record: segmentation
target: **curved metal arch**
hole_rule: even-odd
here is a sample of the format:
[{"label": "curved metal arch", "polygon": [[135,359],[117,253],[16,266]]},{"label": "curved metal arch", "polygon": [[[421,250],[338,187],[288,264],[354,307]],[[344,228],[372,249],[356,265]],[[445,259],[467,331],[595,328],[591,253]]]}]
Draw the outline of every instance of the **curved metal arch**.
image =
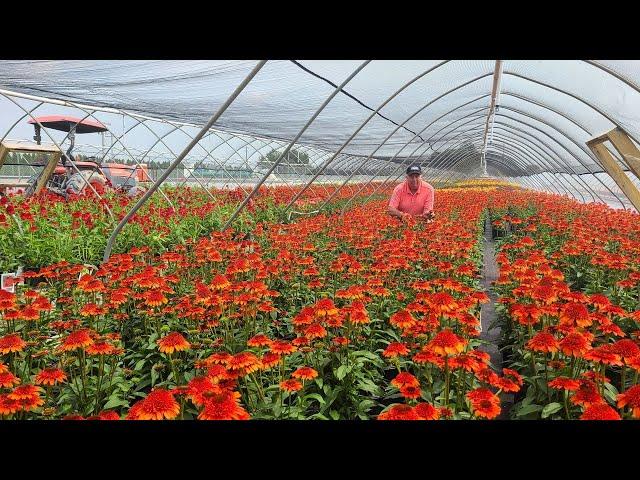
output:
[{"label": "curved metal arch", "polygon": [[[193,166],[194,171],[202,165],[209,156],[213,156],[213,152],[224,145],[228,145],[233,151],[231,155],[227,157],[226,161],[219,164],[224,172],[237,186],[239,188],[246,192],[241,184],[225,168],[228,161],[234,153],[238,153],[240,149],[249,147],[253,148],[254,152],[259,152],[253,145],[253,143],[258,142],[266,143],[264,139],[254,138],[250,140],[246,140],[241,136],[232,133],[228,134],[229,138],[225,140],[219,133],[220,132],[212,131],[203,138],[203,141],[211,136],[217,137],[222,142],[207,151],[209,155],[204,157],[198,163]],[[235,149],[229,142],[234,139],[239,139],[245,143]],[[187,177],[186,177],[178,187],[182,187],[187,181]],[[209,187],[208,182],[204,182],[208,189]],[[195,176],[195,172],[191,175]],[[238,154],[241,158],[243,157]]]},{"label": "curved metal arch", "polygon": [[[533,148],[533,147],[540,148],[531,142],[532,148],[529,147],[529,144],[524,142],[530,142],[529,139],[519,134],[515,134],[517,139],[517,147],[524,153],[539,159],[543,166],[546,162],[543,155]],[[508,139],[510,140],[513,138],[499,132],[504,131],[508,133],[512,133],[498,124],[498,128],[494,128],[494,137],[500,140]],[[588,203],[582,194],[581,189],[576,189],[573,183],[568,184],[576,191],[584,203]],[[560,186],[571,196],[578,199],[565,185],[564,183],[560,183]],[[546,173],[554,176],[557,170],[551,167]],[[540,174],[544,177],[544,172],[535,172]],[[552,181],[551,183],[555,189],[555,185]],[[592,196],[593,202],[596,198]],[[550,168],[548,164],[546,168]]]},{"label": "curved metal arch", "polygon": [[357,135],[372,118],[386,105],[391,102],[394,98],[411,85],[431,72],[450,62],[450,60],[446,60],[426,70],[405,83],[390,96],[377,107],[375,111],[364,120],[360,125],[333,155],[321,168],[318,172],[289,203],[286,207],[287,208],[294,204],[300,196],[304,193],[320,174],[333,160]]},{"label": "curved metal arch", "polygon": [[[565,90],[528,77],[514,72],[503,71],[503,75],[510,75],[528,81],[561,93],[570,97],[589,107],[608,120],[617,127],[622,128],[620,124],[605,112],[596,106],[590,103],[584,99],[576,95]],[[636,143],[640,144],[640,141],[630,132],[626,132]]]},{"label": "curved metal arch", "polygon": [[[456,163],[457,165],[461,164],[464,165],[465,163],[478,158],[480,154],[477,152],[473,152],[465,154],[461,157],[457,157],[458,159]],[[538,185],[533,183],[529,186],[534,189],[543,188],[542,184],[538,183]],[[518,164],[518,160],[510,155],[508,157],[513,163]],[[464,178],[469,178],[461,172],[456,172],[457,174],[456,178],[458,177],[462,178],[464,175]],[[482,143],[481,139],[479,138],[472,143]],[[499,162],[505,166],[510,166],[503,161]]]},{"label": "curved metal arch", "polygon": [[[121,139],[124,133],[120,136],[114,135],[110,128],[105,125],[108,131],[112,136],[119,143],[130,158],[139,166],[142,164],[135,157]],[[84,106],[75,106],[74,108],[80,109],[95,120],[101,122],[94,114],[96,111],[95,109],[91,112],[87,110]],[[114,142],[104,153],[99,163],[101,164],[105,161],[106,156],[116,143]],[[175,206],[162,190],[159,191],[171,207],[175,209]],[[146,120],[136,120],[140,123]],[[155,183],[153,179],[151,183]]]},{"label": "curved metal arch", "polygon": [[[4,141],[12,130],[25,118],[26,118],[31,114],[46,102],[40,101],[36,101],[36,105],[29,111],[23,110],[23,115],[17,120],[11,126],[0,139],[0,143]],[[35,174],[37,174],[36,169],[30,164],[28,165]],[[2,93],[0,91],[0,95],[7,96]]]},{"label": "curved metal arch", "polygon": [[[360,168],[401,128],[408,122],[432,104],[458,90],[489,76],[493,75],[493,73],[487,73],[474,78],[455,87],[447,91],[426,103],[408,117],[399,125],[381,142],[377,146],[354,172],[345,181],[343,185],[347,183]],[[419,137],[422,132],[414,134],[413,138],[407,143],[409,143]],[[327,201],[331,201],[332,199],[342,187],[341,185]]]},{"label": "curved metal arch", "polygon": [[[477,125],[477,126],[473,128],[475,129],[480,128],[483,126],[481,125]],[[442,163],[437,166],[440,166],[441,168],[445,166],[446,165]],[[401,174],[401,172],[399,176],[398,174],[395,179],[394,180],[394,181],[398,179]],[[551,162],[552,158],[552,156],[550,159]],[[532,134],[526,133],[530,135]],[[559,162],[558,165],[560,165]],[[556,154],[557,156],[557,153]]]},{"label": "curved metal arch", "polygon": [[133,207],[118,224],[112,233],[107,242],[103,257],[103,264],[109,259],[113,245],[118,234],[130,219],[155,191],[170,174],[183,160],[196,143],[198,143],[206,133],[227,109],[267,62],[266,60],[260,60],[251,71],[235,89],[227,99],[211,117],[207,123],[201,129],[199,133],[171,164],[161,177],[158,182],[149,189],[144,194]]},{"label": "curved metal arch", "polygon": [[[33,110],[28,111],[21,105],[12,98],[0,91],[0,94],[10,101],[19,108],[33,120],[49,138],[54,145],[66,156],[60,144],[57,143],[49,133],[47,129],[32,115]],[[100,203],[107,211],[111,219],[111,221],[115,223],[115,217],[110,208],[103,198],[87,180],[81,175],[86,187],[89,187],[96,197],[100,199]],[[77,173],[81,173],[73,161],[74,160],[68,159],[71,165]],[[68,138],[69,132],[62,140],[61,145]]]},{"label": "curved metal arch", "polygon": [[[558,156],[557,152],[548,148],[551,150],[551,154],[545,150],[526,136],[525,135],[531,136],[535,139],[536,137],[523,130],[513,129],[517,132],[513,132],[505,127],[507,125],[500,122],[497,122],[494,131],[498,133],[502,139],[503,138],[513,139],[513,137],[504,135],[507,134],[514,135],[518,140],[518,144],[527,151],[529,155],[533,156],[538,159],[548,168],[550,174],[555,174],[562,165],[560,162],[555,160],[553,155]],[[582,194],[581,190],[573,188],[577,191],[583,202],[587,203],[587,201]],[[596,201],[594,196],[587,189],[587,191],[591,196],[593,201]],[[506,134],[500,134],[503,130]],[[555,163],[555,167],[551,165]],[[561,182],[561,186],[565,187]],[[577,198],[572,194],[570,195]]]},{"label": "curved metal arch", "polygon": [[[552,139],[566,151],[582,165],[587,171],[591,172],[591,169],[586,165],[577,157],[570,152],[564,145],[556,140],[550,135],[542,130],[528,123],[503,114],[502,112],[496,112],[496,116],[500,116],[523,124],[543,134],[548,138]],[[599,179],[598,180],[625,208],[623,203],[617,195],[607,186]],[[606,204],[606,203],[596,192],[592,190],[601,201]],[[544,123],[538,119],[532,116],[526,115],[525,116]],[[567,138],[579,147],[581,146],[567,136]],[[573,167],[567,163],[566,164],[573,172]],[[561,130],[555,129],[557,131],[562,134]]]},{"label": "curved metal arch", "polygon": [[[502,126],[531,137],[535,141],[531,141],[532,146],[534,145],[543,152],[545,150],[539,146],[541,145],[553,153],[551,157],[548,152],[544,152],[550,162],[554,163],[558,166],[558,170],[564,166],[570,168],[574,175],[578,175],[573,169],[571,165],[561,161],[561,158],[555,149],[529,131],[521,129],[509,124],[494,120],[495,125]],[[586,183],[585,183],[586,190],[589,192],[595,202],[594,194],[604,202]],[[514,119],[515,122],[522,122],[518,119]],[[521,136],[512,132],[508,132],[520,137]],[[554,156],[559,159],[555,160]]]},{"label": "curved metal arch", "polygon": [[[527,160],[527,156],[523,154],[516,148],[515,148],[517,144],[513,144],[509,142],[508,147],[504,150],[508,150],[510,154],[509,157],[520,169],[523,174],[526,175],[526,167],[533,164]],[[449,177],[452,177],[450,172],[441,180],[443,181]],[[480,139],[478,138],[470,142],[473,144],[478,143]],[[496,149],[491,146],[487,147],[500,153],[498,149]],[[506,163],[500,161],[500,164],[506,166],[510,166]],[[459,165],[457,164],[461,162],[455,162],[454,165]],[[439,180],[441,176],[435,178]],[[475,156],[479,153],[474,152]],[[490,159],[493,161],[496,159]],[[520,161],[516,161],[517,158]],[[572,194],[569,195],[573,196]]]},{"label": "curved metal arch", "polygon": [[[517,152],[525,158],[530,157],[535,157],[542,161],[542,165],[550,169],[550,165],[547,164],[543,157],[533,150],[529,150],[527,144],[523,142],[521,137],[512,138],[504,135],[497,131],[494,131],[494,138],[498,138],[502,143],[501,148],[513,152],[513,151]],[[535,173],[538,174],[547,181],[558,194],[563,195],[556,187],[554,183],[549,181],[546,177],[546,175],[553,175],[554,171],[552,166],[550,170],[542,170]],[[560,184],[560,187],[564,189],[567,194],[574,198],[578,199],[564,184]],[[533,175],[524,170],[521,176],[533,176]],[[500,148],[496,146],[492,150],[500,154]],[[579,190],[576,190],[584,202],[587,202]],[[487,160],[488,162],[492,162],[496,161],[495,157]],[[529,165],[535,165],[532,161]],[[488,148],[493,146],[489,145]]]},{"label": "curved metal arch", "polygon": [[[434,136],[445,128],[449,127],[454,123],[471,115],[467,115],[451,122],[439,130],[426,140],[418,145],[409,155],[409,159],[413,157],[417,151],[421,148],[425,149],[430,148],[444,138],[446,134],[441,136],[438,140],[431,142],[430,141]],[[400,163],[392,171],[382,183],[378,185],[365,201],[367,201],[378,191],[387,184],[389,178],[401,168],[404,164]],[[478,118],[484,118],[484,115],[459,125],[449,132],[449,135],[459,128]],[[371,183],[371,178],[369,182],[365,183],[356,194],[358,194]],[[353,198],[352,196],[347,202],[343,208],[343,211]],[[456,138],[466,132],[461,132],[453,138]],[[420,158],[426,152],[424,152],[418,157]],[[397,154],[392,157],[392,158],[396,158]],[[400,150],[404,149],[404,145]],[[327,203],[325,202],[322,206],[323,206]],[[448,141],[452,139],[447,139]]]},{"label": "curved metal arch", "polygon": [[[556,150],[531,132],[503,122],[495,121],[494,123],[499,126],[500,130],[506,130],[506,132],[512,134],[527,140],[534,147],[548,156],[548,159],[557,165],[556,171],[561,171],[561,167],[569,168],[577,180],[578,181],[583,184],[586,190],[591,196],[594,202],[596,202],[596,195],[603,203],[604,201],[587,183],[580,179],[576,171],[574,170],[572,165],[562,161],[560,156]],[[553,156],[550,155],[546,150],[552,152]],[[514,121],[522,123],[520,120],[515,119]],[[534,140],[528,140],[530,136]],[[518,133],[511,132],[511,130],[512,130]],[[526,137],[522,137],[522,135],[526,135]]]},{"label": "curved metal arch", "polygon": [[[342,89],[348,83],[363,69],[371,62],[366,60],[350,74],[333,92],[322,104],[316,111],[274,163],[274,164],[266,173],[250,193],[241,203],[221,228],[223,232],[235,219],[275,168],[281,160],[304,133],[311,124],[324,109],[328,104]],[[377,113],[381,107],[379,107],[373,114]],[[309,184],[318,176],[316,174]],[[331,158],[335,158],[336,154]]]}]

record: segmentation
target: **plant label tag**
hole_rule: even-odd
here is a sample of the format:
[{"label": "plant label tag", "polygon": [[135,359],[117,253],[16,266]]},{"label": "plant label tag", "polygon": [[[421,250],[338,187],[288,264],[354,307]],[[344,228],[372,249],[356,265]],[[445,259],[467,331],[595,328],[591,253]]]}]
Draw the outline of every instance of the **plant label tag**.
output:
[{"label": "plant label tag", "polygon": [[3,273],[0,277],[0,289],[7,291],[11,293],[15,293],[15,285],[24,285],[24,278],[17,273]]}]

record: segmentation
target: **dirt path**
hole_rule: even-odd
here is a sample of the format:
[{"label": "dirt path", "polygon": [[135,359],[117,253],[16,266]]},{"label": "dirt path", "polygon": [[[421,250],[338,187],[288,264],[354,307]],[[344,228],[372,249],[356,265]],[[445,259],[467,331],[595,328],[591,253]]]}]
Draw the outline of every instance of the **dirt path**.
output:
[{"label": "dirt path", "polygon": [[[495,244],[492,238],[492,231],[489,217],[485,221],[485,230],[483,250],[483,275],[482,280],[483,288],[490,298],[490,302],[482,305],[481,314],[481,325],[482,331],[480,337],[481,339],[490,343],[478,348],[490,354],[492,364],[499,374],[502,374],[503,360],[502,355],[499,349],[498,344],[500,339],[501,331],[499,327],[490,328],[496,318],[496,312],[495,308],[497,300],[497,295],[491,290],[492,282],[498,278],[498,267],[495,257]],[[513,395],[509,394],[502,394],[502,412],[499,419],[508,419],[508,411],[513,403]]]}]

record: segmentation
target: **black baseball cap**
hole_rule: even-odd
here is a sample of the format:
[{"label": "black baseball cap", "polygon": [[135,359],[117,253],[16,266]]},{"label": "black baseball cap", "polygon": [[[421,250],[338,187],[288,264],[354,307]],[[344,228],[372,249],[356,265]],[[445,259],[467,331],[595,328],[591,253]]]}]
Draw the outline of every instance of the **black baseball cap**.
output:
[{"label": "black baseball cap", "polygon": [[407,168],[406,173],[407,175],[414,174],[420,174],[422,173],[421,168],[419,165],[412,165]]}]

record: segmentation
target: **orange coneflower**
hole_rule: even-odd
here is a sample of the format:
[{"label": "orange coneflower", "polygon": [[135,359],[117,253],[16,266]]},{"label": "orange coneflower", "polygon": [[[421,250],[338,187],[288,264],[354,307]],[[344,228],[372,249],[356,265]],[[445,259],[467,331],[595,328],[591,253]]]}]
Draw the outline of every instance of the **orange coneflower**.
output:
[{"label": "orange coneflower", "polygon": [[395,378],[391,380],[391,384],[400,389],[407,386],[419,387],[420,384],[418,379],[415,376],[408,372],[404,371],[399,373]]},{"label": "orange coneflower", "polygon": [[402,309],[393,314],[390,318],[391,325],[395,326],[402,329],[408,329],[412,327],[416,324],[416,319],[406,310]]},{"label": "orange coneflower", "polygon": [[212,392],[219,393],[223,390],[218,385],[214,384],[210,376],[204,377],[200,376],[198,377],[194,377],[189,383],[186,392],[187,397],[197,406],[203,405],[206,399],[205,395]]},{"label": "orange coneflower", "polygon": [[592,404],[588,406],[584,412],[580,417],[580,420],[621,420],[621,418],[617,411],[608,405],[604,403],[598,404]]},{"label": "orange coneflower", "polygon": [[473,415],[480,417],[484,417],[488,419],[492,419],[496,417],[500,414],[501,410],[499,400],[495,401],[487,400],[480,400],[480,401],[472,403]]},{"label": "orange coneflower", "polygon": [[197,418],[201,420],[248,420],[250,416],[239,403],[240,393],[235,391],[221,391],[223,392],[206,395],[205,399],[204,408]]},{"label": "orange coneflower", "polygon": [[570,399],[572,403],[586,407],[592,404],[604,403],[604,401],[598,392],[596,385],[592,381],[588,380],[580,380],[580,385],[573,396]]},{"label": "orange coneflower", "polygon": [[527,342],[526,347],[531,350],[540,352],[549,353],[555,353],[558,349],[558,342],[555,337],[551,334],[547,332],[540,332],[535,335]]},{"label": "orange coneflower", "polygon": [[580,381],[570,378],[561,376],[556,378],[548,383],[549,387],[560,390],[575,391],[580,387]]},{"label": "orange coneflower", "polygon": [[160,339],[156,341],[159,346],[159,351],[163,353],[171,354],[175,351],[176,352],[182,351],[190,349],[191,345],[179,332],[173,332]]},{"label": "orange coneflower", "polygon": [[67,336],[59,348],[60,351],[65,352],[74,350],[88,346],[94,342],[91,336],[92,331],[88,329],[81,329],[72,332]]},{"label": "orange coneflower", "polygon": [[247,345],[250,347],[256,347],[267,346],[271,344],[272,340],[267,337],[266,335],[262,334],[259,334],[255,335],[247,341]]},{"label": "orange coneflower", "polygon": [[414,410],[420,419],[425,420],[438,420],[440,417],[440,411],[433,406],[429,403],[425,402],[422,402],[415,405]]},{"label": "orange coneflower", "polygon": [[62,383],[66,381],[67,377],[65,373],[61,369],[55,368],[45,368],[38,373],[35,378],[35,383],[38,385],[47,385],[52,386],[58,383]]},{"label": "orange coneflower", "polygon": [[402,396],[407,399],[415,399],[420,397],[421,395],[421,391],[420,387],[416,386],[414,386],[406,385],[399,389]]},{"label": "orange coneflower", "polygon": [[294,379],[287,379],[289,380],[282,381],[280,384],[280,389],[284,391],[293,392],[301,390],[303,388],[303,384],[299,381]]},{"label": "orange coneflower", "polygon": [[560,324],[572,325],[576,325],[579,327],[586,327],[591,325],[592,321],[588,310],[585,305],[575,302],[570,302],[562,308],[560,316]]},{"label": "orange coneflower", "polygon": [[0,394],[0,415],[7,416],[15,413],[19,411],[21,406],[19,402],[10,398],[6,395]]},{"label": "orange coneflower", "polygon": [[145,292],[142,296],[144,300],[144,304],[148,306],[153,307],[159,306],[168,303],[168,299],[163,293],[158,290],[152,290]]},{"label": "orange coneflower", "polygon": [[640,348],[633,340],[627,339],[623,339],[615,342],[611,348],[612,352],[616,353],[621,356],[624,360],[626,364],[632,359],[640,355]]},{"label": "orange coneflower", "polygon": [[0,338],[0,353],[5,354],[12,352],[21,352],[27,344],[16,334],[10,334]]},{"label": "orange coneflower", "polygon": [[297,347],[289,342],[281,340],[276,340],[269,347],[271,352],[280,355],[287,355],[292,353],[296,351]]},{"label": "orange coneflower", "polygon": [[21,383],[20,378],[16,377],[12,372],[8,371],[0,373],[0,387],[10,388]]},{"label": "orange coneflower", "polygon": [[467,340],[459,337],[449,329],[445,329],[440,331],[429,344],[429,348],[435,353],[441,356],[455,355],[462,352],[467,344]]},{"label": "orange coneflower", "polygon": [[434,294],[427,298],[427,302],[438,314],[447,313],[454,311],[458,306],[458,302],[452,296],[445,292],[439,292]]},{"label": "orange coneflower", "polygon": [[161,420],[165,419],[169,420],[177,417],[180,412],[180,407],[172,393],[164,389],[158,388],[150,392],[146,398],[135,403],[131,408],[126,418],[132,420]]},{"label": "orange coneflower", "polygon": [[584,335],[578,332],[570,333],[558,343],[561,350],[565,355],[579,357],[592,348],[591,347],[590,343]]},{"label": "orange coneflower", "polygon": [[117,348],[113,345],[106,341],[98,341],[86,347],[87,354],[92,355],[112,355],[116,352]]},{"label": "orange coneflower", "polygon": [[327,334],[327,330],[321,325],[317,323],[307,326],[304,330],[304,334],[307,338],[311,339],[318,338],[324,338]]},{"label": "orange coneflower", "polygon": [[310,380],[315,378],[319,375],[317,371],[310,367],[300,367],[292,373],[292,377],[304,380]]},{"label": "orange coneflower", "polygon": [[403,404],[398,404],[393,406],[388,410],[378,415],[377,420],[420,420],[422,419],[415,410],[414,408],[409,405]]},{"label": "orange coneflower", "polygon": [[619,366],[623,365],[621,358],[614,350],[613,345],[607,344],[602,346],[592,349],[583,355],[583,358],[590,360],[594,362],[603,364],[608,365]]},{"label": "orange coneflower", "polygon": [[242,352],[232,356],[225,365],[231,370],[241,371],[246,374],[251,373],[259,369],[261,365],[258,357],[251,352],[247,351],[246,352]]},{"label": "orange coneflower", "polygon": [[640,418],[640,385],[636,385],[617,395],[617,405],[619,408],[623,408],[627,406],[632,409],[632,416],[635,418]]},{"label": "orange coneflower", "polygon": [[406,345],[406,344],[398,342],[391,342],[383,352],[383,356],[389,358],[393,358],[397,356],[403,356],[408,354],[409,350]]},{"label": "orange coneflower", "polygon": [[334,303],[331,299],[324,298],[316,302],[315,307],[314,305],[315,316],[320,317],[326,317],[333,316],[338,314],[338,309]]},{"label": "orange coneflower", "polygon": [[276,353],[268,352],[264,354],[260,360],[261,362],[261,368],[264,370],[268,370],[279,364],[281,361],[281,355]]},{"label": "orange coneflower", "polygon": [[99,420],[108,421],[120,420],[120,415],[116,412],[112,410],[108,410],[106,411],[101,411],[98,415]]}]

